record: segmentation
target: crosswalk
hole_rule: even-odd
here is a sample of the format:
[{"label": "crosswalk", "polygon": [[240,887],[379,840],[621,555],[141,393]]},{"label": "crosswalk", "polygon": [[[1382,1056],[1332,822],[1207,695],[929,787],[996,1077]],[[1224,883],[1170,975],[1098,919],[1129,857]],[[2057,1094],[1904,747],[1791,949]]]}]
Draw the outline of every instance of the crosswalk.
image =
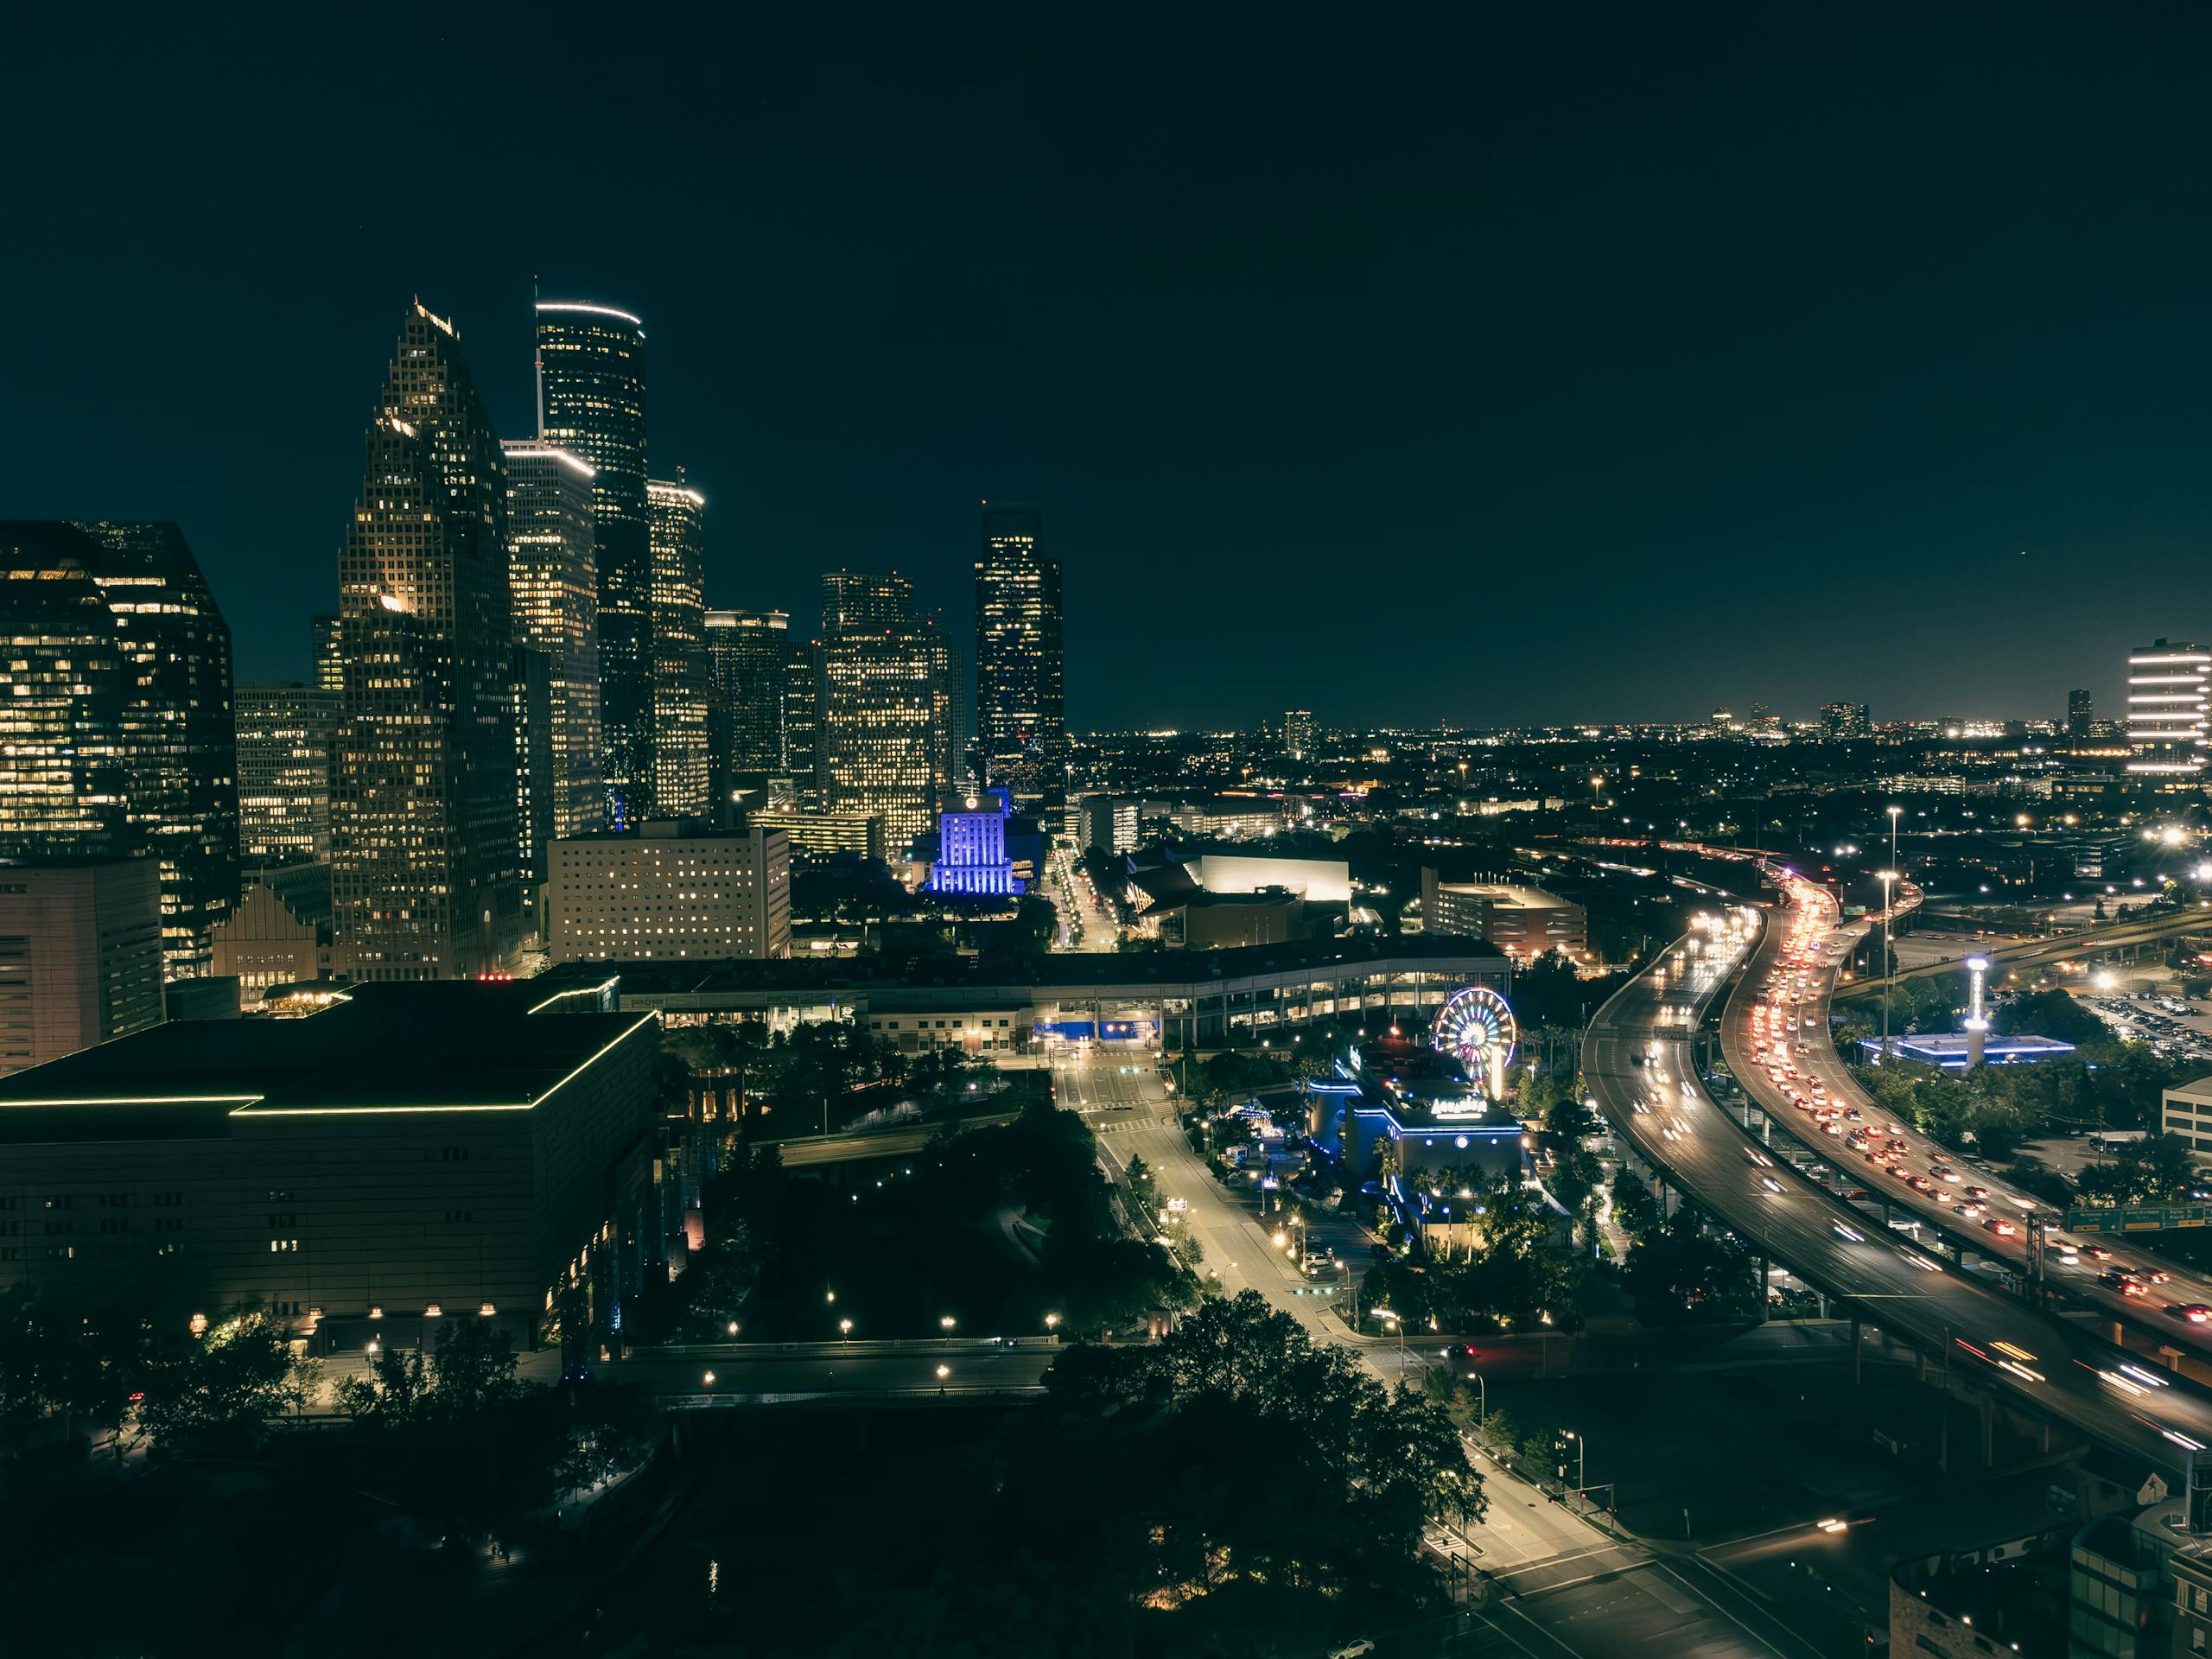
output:
[{"label": "crosswalk", "polygon": [[1172,1126],[1175,1121],[1173,1117],[1147,1117],[1116,1120],[1103,1122],[1095,1122],[1090,1125],[1094,1134],[1102,1135],[1129,1133]]}]

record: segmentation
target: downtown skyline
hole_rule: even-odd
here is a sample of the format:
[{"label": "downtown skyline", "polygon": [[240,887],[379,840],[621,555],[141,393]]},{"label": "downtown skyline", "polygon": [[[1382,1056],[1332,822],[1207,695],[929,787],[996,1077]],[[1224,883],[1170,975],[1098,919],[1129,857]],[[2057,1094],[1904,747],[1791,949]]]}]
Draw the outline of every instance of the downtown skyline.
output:
[{"label": "downtown skyline", "polygon": [[[1780,709],[1868,696],[1895,715],[2038,713],[2081,684],[2112,705],[2126,650],[2150,638],[2212,635],[2191,586],[2212,523],[2197,474],[2212,347],[2187,281],[2212,246],[2190,202],[2205,147],[2180,75],[2207,43],[2202,18],[2144,20],[2124,59],[2056,8],[2026,8],[1993,41],[1969,19],[1923,19],[1908,57],[1808,19],[1618,18],[1600,39],[1575,41],[1541,17],[1348,20],[1325,74],[1283,35],[1198,18],[1164,62],[1141,31],[1096,38],[1073,20],[891,21],[830,51],[818,20],[717,21],[614,99],[605,149],[573,159],[561,194],[423,204],[419,236],[365,237],[361,205],[321,185],[358,167],[376,124],[340,118],[368,92],[352,80],[178,106],[173,86],[217,92],[258,67],[151,34],[115,48],[100,133],[19,182],[17,256],[0,269],[0,296],[35,318],[0,426],[22,514],[175,518],[235,615],[241,678],[302,676],[297,620],[317,610],[353,482],[344,462],[392,308],[412,296],[458,324],[501,437],[532,432],[531,294],[587,296],[644,317],[654,354],[654,442],[713,503],[706,603],[806,614],[821,570],[900,569],[931,609],[965,610],[970,515],[983,499],[1033,501],[1050,514],[1067,584],[1069,708],[1076,729],[1252,722],[1309,704],[1350,725],[1687,717],[1758,696]],[[523,109],[582,89],[577,60],[464,19],[449,43],[473,93],[436,111],[465,162],[500,169]],[[558,208],[615,189],[696,204],[696,234],[648,242]],[[194,369],[207,318],[252,314],[252,372],[209,380]],[[168,255],[159,285],[98,257],[118,223]],[[1820,615],[1819,638],[1779,642],[1745,621],[1765,606]],[[1130,607],[1243,621],[1211,632],[1122,626]],[[702,120],[721,73],[747,100],[745,121]],[[193,421],[125,416],[192,385]],[[217,156],[238,189],[214,200],[194,181]],[[1118,117],[1128,92],[1163,114],[1134,129]],[[1325,652],[1342,692],[1314,689]]]}]

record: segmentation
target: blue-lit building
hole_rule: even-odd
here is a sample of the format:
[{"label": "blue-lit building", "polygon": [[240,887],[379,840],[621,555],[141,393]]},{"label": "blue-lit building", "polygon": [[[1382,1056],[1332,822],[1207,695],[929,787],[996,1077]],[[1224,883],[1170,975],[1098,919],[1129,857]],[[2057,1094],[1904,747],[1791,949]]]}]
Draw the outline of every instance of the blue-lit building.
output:
[{"label": "blue-lit building", "polygon": [[[1945,1033],[1891,1037],[1888,1041],[1896,1058],[1954,1071],[1964,1071],[1968,1064],[1968,1033]],[[1988,1038],[1985,1040],[1983,1057],[1987,1064],[2005,1064],[2063,1058],[2075,1052],[2075,1045],[2038,1036],[2019,1035]],[[1860,1039],[1861,1051],[1872,1063],[1880,1064],[1884,1045],[1878,1037]]]},{"label": "blue-lit building", "polygon": [[1024,893],[1026,884],[1017,876],[1007,848],[1007,826],[1012,813],[1011,798],[1005,789],[992,789],[978,803],[972,798],[965,809],[941,813],[938,854],[931,864],[927,889],[934,893],[1010,898]]}]

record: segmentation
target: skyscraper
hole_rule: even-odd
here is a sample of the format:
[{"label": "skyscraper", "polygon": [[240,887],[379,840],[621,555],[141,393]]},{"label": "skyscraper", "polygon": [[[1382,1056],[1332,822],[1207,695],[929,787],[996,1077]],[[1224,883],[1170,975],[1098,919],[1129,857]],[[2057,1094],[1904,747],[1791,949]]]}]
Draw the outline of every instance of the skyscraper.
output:
[{"label": "skyscraper", "polygon": [[607,822],[600,709],[597,579],[591,466],[563,450],[537,441],[509,441],[501,445],[506,467],[510,551],[509,580],[516,644],[545,658],[548,727],[543,738],[551,839],[594,834]]},{"label": "skyscraper", "polygon": [[791,640],[785,660],[782,702],[781,773],[791,779],[794,794],[807,806],[820,804],[820,765],[818,756],[823,645],[819,639]]},{"label": "skyscraper", "polygon": [[878,632],[906,626],[913,614],[912,583],[896,572],[876,574],[841,569],[823,575],[823,634],[826,639],[851,632]]},{"label": "skyscraper", "polygon": [[679,481],[652,480],[648,484],[652,563],[651,598],[651,742],[653,764],[653,811],[672,818],[703,815],[709,810],[708,671],[703,623],[703,496]]},{"label": "skyscraper", "polygon": [[1863,739],[1871,735],[1872,728],[1870,709],[1866,703],[1840,702],[1821,706],[1821,715],[1822,735],[1827,741],[1847,741]]},{"label": "skyscraper", "polygon": [[982,513],[981,555],[976,563],[976,712],[982,761],[989,783],[1008,785],[1020,795],[1057,797],[1065,790],[1067,755],[1063,681],[1062,581],[1059,564],[1043,556],[1041,514],[1032,508],[987,509]]},{"label": "skyscraper", "polygon": [[601,702],[605,782],[615,827],[631,827],[650,815],[653,770],[651,753],[652,548],[648,504],[645,336],[639,318],[611,307],[577,302],[539,302],[536,307],[540,440],[575,454],[594,467]]},{"label": "skyscraper", "polygon": [[318,613],[311,618],[314,671],[313,683],[316,688],[334,694],[342,692],[344,681],[341,652],[340,619],[336,613]]},{"label": "skyscraper", "polygon": [[325,860],[331,856],[331,764],[341,694],[293,682],[238,684],[235,693],[241,861],[250,866]]},{"label": "skyscraper", "polygon": [[334,912],[336,935],[355,978],[375,981],[468,976],[497,968],[518,939],[519,908],[512,599],[507,576],[507,506],[502,455],[450,325],[417,303],[410,308],[365,443],[365,478],[339,563],[344,683],[333,796]]},{"label": "skyscraper", "polygon": [[1313,753],[1314,735],[1313,717],[1309,710],[1294,709],[1285,712],[1283,727],[1283,745],[1286,753],[1291,758],[1303,760]]},{"label": "skyscraper", "polygon": [[861,813],[882,817],[894,859],[932,819],[941,747],[937,715],[941,681],[925,637],[915,631],[849,632],[825,640],[818,745],[824,806],[830,811]]},{"label": "skyscraper", "polygon": [[2094,716],[2094,703],[2091,692],[2084,688],[2069,690],[2068,696],[2065,734],[2071,739],[2084,740],[2091,736]]},{"label": "skyscraper", "polygon": [[786,662],[790,646],[788,614],[781,611],[710,610],[704,614],[704,626],[710,674],[728,709],[728,742],[723,763],[731,772],[768,774],[782,767],[782,712]]},{"label": "skyscraper", "polygon": [[2206,764],[2209,688],[2212,688],[2212,655],[2191,644],[2161,638],[2131,652],[2129,660],[2128,739],[2133,753],[2126,766],[2129,774],[2147,778],[2189,779],[2202,774]]},{"label": "skyscraper", "polygon": [[[28,856],[95,852],[151,855],[160,861],[164,970],[173,980],[207,973],[210,930],[228,913],[238,898],[238,820],[230,631],[179,527],[168,522],[20,523],[0,525],[9,575],[55,587],[43,597],[9,582],[10,603],[18,609],[7,631],[19,642],[4,671],[30,689],[12,694],[0,722],[13,729],[5,766],[10,801],[0,810],[26,830],[42,818],[48,826],[11,849]],[[41,616],[88,647],[86,659],[53,652]],[[86,604],[86,581],[106,613],[104,639]],[[54,792],[63,787],[86,791],[84,799],[67,804]],[[120,678],[109,689],[111,649]]]}]

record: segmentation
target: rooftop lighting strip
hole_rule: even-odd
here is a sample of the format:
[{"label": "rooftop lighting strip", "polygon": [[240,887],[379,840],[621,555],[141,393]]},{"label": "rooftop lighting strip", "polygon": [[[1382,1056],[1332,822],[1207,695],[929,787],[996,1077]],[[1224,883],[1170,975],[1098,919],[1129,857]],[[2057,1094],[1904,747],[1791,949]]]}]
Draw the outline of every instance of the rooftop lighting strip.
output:
[{"label": "rooftop lighting strip", "polygon": [[251,1103],[266,1097],[261,1095],[241,1094],[175,1096],[130,1096],[105,1097],[60,1097],[0,1101],[0,1105],[10,1108],[26,1107],[66,1107],[112,1105],[157,1105],[197,1103]]},{"label": "rooftop lighting strip", "polygon": [[614,317],[642,328],[642,320],[635,315],[614,308],[588,302],[537,302],[535,308],[539,312],[579,313]]},{"label": "rooftop lighting strip", "polygon": [[660,1015],[656,1012],[647,1012],[631,1026],[550,1087],[538,1094],[531,1103],[526,1103],[523,1109],[527,1109],[529,1105],[542,1103],[645,1026],[657,1023]]}]

